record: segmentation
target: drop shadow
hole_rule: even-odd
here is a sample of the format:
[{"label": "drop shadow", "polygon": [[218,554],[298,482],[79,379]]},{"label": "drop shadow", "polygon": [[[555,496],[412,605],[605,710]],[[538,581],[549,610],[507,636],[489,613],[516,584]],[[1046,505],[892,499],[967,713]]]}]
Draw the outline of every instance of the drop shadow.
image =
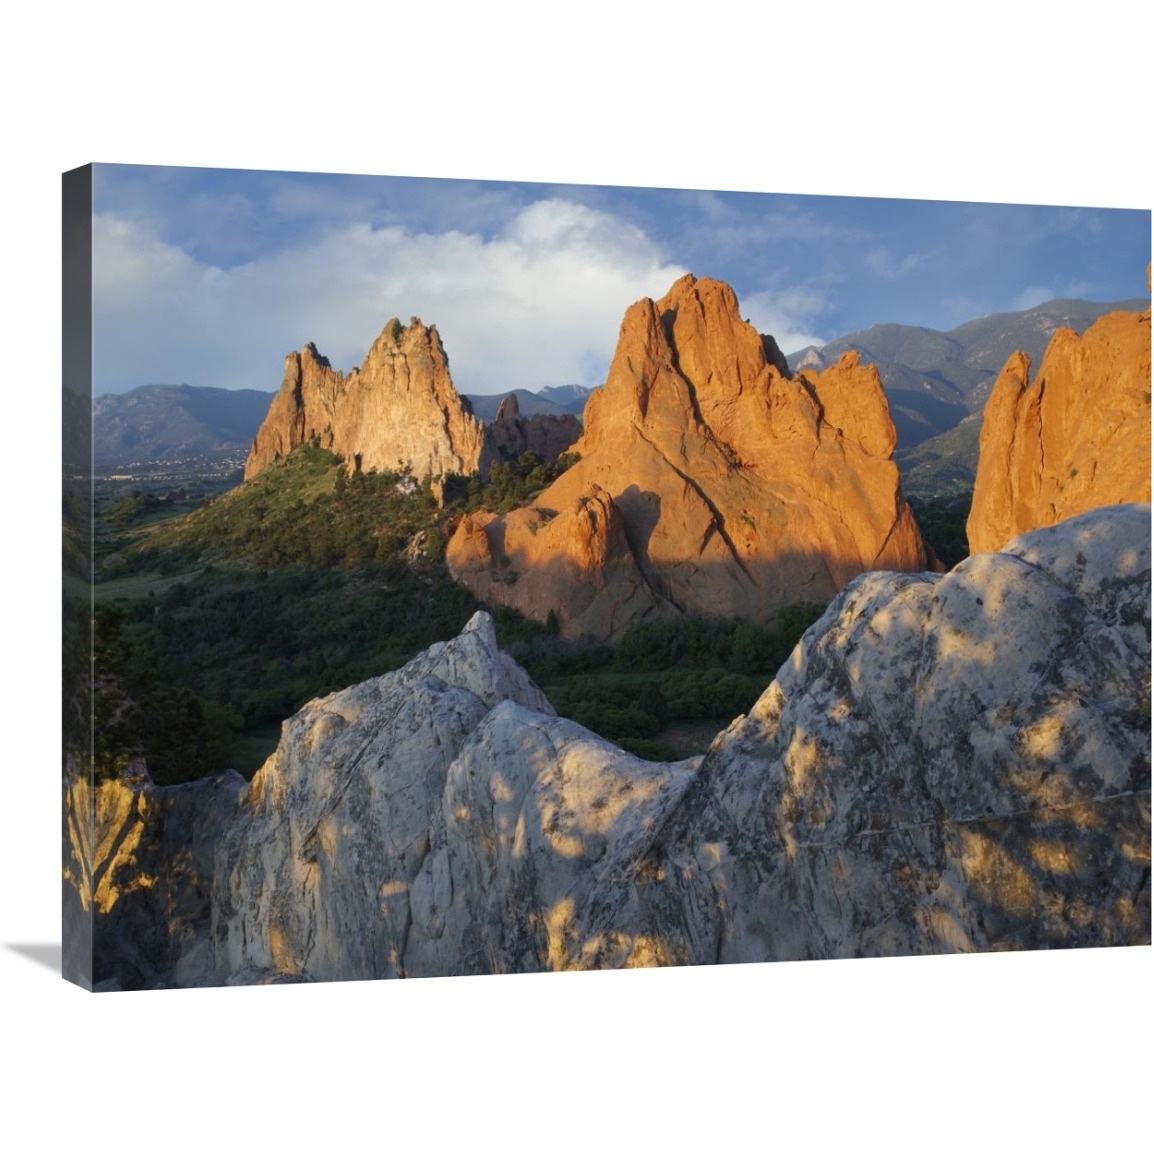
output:
[{"label": "drop shadow", "polygon": [[61,942],[45,943],[14,943],[8,942],[3,945],[10,951],[26,958],[60,975],[62,971],[63,950]]}]

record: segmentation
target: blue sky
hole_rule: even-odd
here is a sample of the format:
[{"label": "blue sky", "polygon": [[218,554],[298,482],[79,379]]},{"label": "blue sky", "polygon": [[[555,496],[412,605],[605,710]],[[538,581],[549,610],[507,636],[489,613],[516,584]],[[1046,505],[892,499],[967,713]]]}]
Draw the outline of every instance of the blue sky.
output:
[{"label": "blue sky", "polygon": [[1150,211],[271,172],[97,165],[94,200],[94,393],[117,392],[156,382],[274,390],[280,383],[284,355],[311,340],[341,370],[356,366],[389,318],[416,316],[439,327],[458,389],[481,394],[567,383],[602,383],[625,307],[642,296],[660,297],[684,271],[731,282],[748,319],[789,351],[887,321],[945,329],[990,312],[1023,309],[1059,296],[1111,301],[1144,296],[1150,249]]}]

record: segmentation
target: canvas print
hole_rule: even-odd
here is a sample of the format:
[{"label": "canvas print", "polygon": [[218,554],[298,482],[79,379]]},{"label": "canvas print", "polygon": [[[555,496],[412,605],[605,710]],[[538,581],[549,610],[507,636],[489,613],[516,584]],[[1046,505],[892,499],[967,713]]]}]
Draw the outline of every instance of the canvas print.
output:
[{"label": "canvas print", "polygon": [[63,695],[64,976],[98,991],[1150,944],[1150,210],[920,201],[95,164],[64,176]]}]

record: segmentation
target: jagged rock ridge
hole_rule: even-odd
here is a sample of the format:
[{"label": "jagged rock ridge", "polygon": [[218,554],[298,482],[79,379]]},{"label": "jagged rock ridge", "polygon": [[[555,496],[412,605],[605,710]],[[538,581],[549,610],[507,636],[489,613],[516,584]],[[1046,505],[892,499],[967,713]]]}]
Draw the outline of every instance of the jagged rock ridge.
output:
[{"label": "jagged rock ridge", "polygon": [[[73,846],[77,877],[97,879],[97,932],[104,986],[317,980],[1150,943],[1150,506],[1104,508],[1019,538],[1001,553],[973,556],[945,576],[873,572],[852,582],[805,637],[751,712],[718,736],[705,758],[671,764],[644,763],[552,713],[530,680],[498,648],[487,615],[393,674],[311,703],[285,724],[279,749],[247,788],[233,774],[177,793],[126,780],[99,787],[97,835]],[[180,867],[159,887],[164,846]],[[84,808],[83,786],[72,786],[72,805]]]},{"label": "jagged rock ridge", "polygon": [[245,468],[246,481],[300,445],[312,441],[364,469],[392,470],[408,468],[418,478],[486,470],[493,458],[480,422],[452,384],[447,357],[436,329],[413,317],[409,327],[391,319],[374,343],[360,368],[346,376],[333,368],[311,343],[286,357],[284,379],[255,438]]},{"label": "jagged rock ridge", "polygon": [[827,601],[853,577],[867,569],[923,570],[934,565],[901,492],[897,468],[890,459],[896,437],[878,376],[851,353],[820,375],[791,376],[775,344],[741,320],[734,291],[722,282],[686,276],[659,302],[644,299],[627,310],[606,384],[586,402],[584,435],[573,448],[582,458],[529,506],[499,517],[483,513],[464,519],[446,554],[451,573],[485,603],[508,604],[543,622],[552,610],[564,635],[613,639],[635,624],[683,612],[763,620],[786,603]]},{"label": "jagged rock ridge", "polygon": [[863,360],[878,365],[899,434],[899,451],[905,451],[956,426],[967,414],[980,414],[1000,369],[1012,352],[1022,351],[1039,362],[1053,333],[1063,327],[1082,332],[1105,313],[1143,307],[1138,299],[1105,303],[1068,299],[1050,301],[1021,312],[991,314],[962,324],[947,332],[900,324],[880,324],[848,334],[820,348],[811,346],[790,354],[788,360],[793,369],[828,367],[849,349],[856,349]]},{"label": "jagged rock ridge", "polygon": [[1036,374],[1030,378],[1031,360],[1021,351],[1010,355],[984,409],[977,476],[967,530],[971,552],[994,550],[1025,530],[1050,525],[1100,505],[1151,500],[1151,313],[1114,312],[1099,319],[1080,338],[1070,329],[1059,329],[1052,338]]},{"label": "jagged rock ridge", "polygon": [[532,452],[543,460],[554,461],[571,447],[582,435],[581,419],[570,413],[553,414],[541,413],[522,415],[516,393],[510,393],[501,400],[493,420],[485,425],[486,441],[498,455],[504,458],[519,458],[524,452]]},{"label": "jagged rock ridge", "polygon": [[476,417],[468,400],[453,386],[447,356],[436,329],[413,318],[408,328],[390,319],[361,366],[346,377],[333,369],[312,343],[285,358],[285,377],[252,444],[244,474],[247,481],[302,444],[313,440],[357,467],[367,470],[408,470],[419,479],[488,472],[490,465],[503,457],[517,457],[528,450],[551,462],[581,436],[580,419],[568,413],[520,415],[515,395],[506,398],[495,419],[487,424]]}]

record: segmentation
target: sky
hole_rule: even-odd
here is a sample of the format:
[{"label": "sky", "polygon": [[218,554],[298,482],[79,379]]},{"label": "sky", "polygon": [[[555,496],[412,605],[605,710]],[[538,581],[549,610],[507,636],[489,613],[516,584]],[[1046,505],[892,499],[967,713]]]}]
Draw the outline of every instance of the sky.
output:
[{"label": "sky", "polygon": [[1111,302],[1145,296],[1151,220],[1149,210],[837,197],[99,164],[94,177],[94,393],[123,392],[151,382],[273,390],[281,383],[284,355],[311,341],[343,372],[356,367],[389,319],[417,317],[438,327],[458,390],[481,394],[572,383],[593,386],[603,383],[625,308],[643,296],[658,298],[685,272],[727,280],[737,292],[743,315],[787,353],[887,321],[945,330],[988,313],[1021,310],[1061,296]]}]

